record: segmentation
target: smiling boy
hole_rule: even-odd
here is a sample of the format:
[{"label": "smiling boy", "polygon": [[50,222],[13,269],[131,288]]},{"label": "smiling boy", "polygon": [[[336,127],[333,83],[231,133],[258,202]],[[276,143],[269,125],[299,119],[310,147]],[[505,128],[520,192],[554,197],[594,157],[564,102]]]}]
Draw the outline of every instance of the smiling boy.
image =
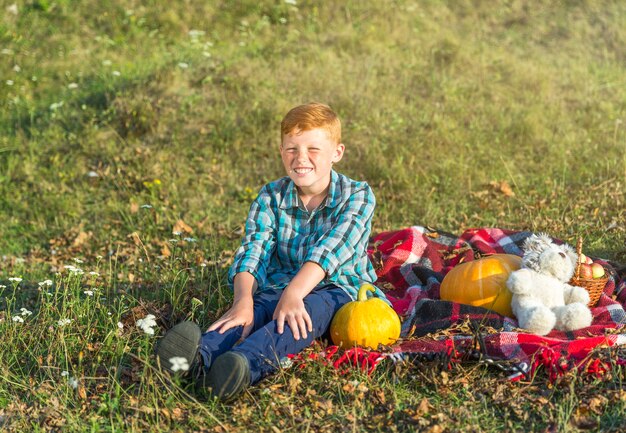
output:
[{"label": "smiling boy", "polygon": [[233,306],[202,334],[199,326],[186,321],[171,329],[159,342],[157,354],[163,367],[171,372],[177,370],[182,357],[191,366],[187,376],[196,377],[196,384],[224,400],[232,399],[248,387],[279,368],[280,362],[286,355],[300,352],[316,338],[325,334],[336,311],[344,304],[354,299],[361,284],[374,282],[376,275],[366,253],[375,203],[374,196],[367,183],[355,181],[334,171],[332,166],[343,158],[345,147],[341,142],[341,122],[331,108],[318,102],[292,108],[282,121],[280,153],[287,176],[265,185],[252,204],[246,223],[245,236],[230,269],[228,280],[234,291]]}]

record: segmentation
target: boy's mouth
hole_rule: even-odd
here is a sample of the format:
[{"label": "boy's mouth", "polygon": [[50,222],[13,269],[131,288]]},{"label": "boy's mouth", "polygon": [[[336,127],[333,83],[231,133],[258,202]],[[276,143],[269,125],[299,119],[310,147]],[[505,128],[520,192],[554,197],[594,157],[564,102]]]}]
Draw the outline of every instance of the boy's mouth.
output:
[{"label": "boy's mouth", "polygon": [[295,168],[293,171],[298,174],[306,174],[314,170],[311,168]]}]

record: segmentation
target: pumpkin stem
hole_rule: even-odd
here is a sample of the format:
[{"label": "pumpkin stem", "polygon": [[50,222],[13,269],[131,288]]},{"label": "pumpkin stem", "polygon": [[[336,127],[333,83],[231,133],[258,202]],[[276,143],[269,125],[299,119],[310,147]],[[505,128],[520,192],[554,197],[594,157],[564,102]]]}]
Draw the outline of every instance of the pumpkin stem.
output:
[{"label": "pumpkin stem", "polygon": [[366,301],[367,299],[367,291],[371,291],[373,294],[375,291],[375,289],[373,285],[366,283],[360,287],[357,297],[357,301]]}]

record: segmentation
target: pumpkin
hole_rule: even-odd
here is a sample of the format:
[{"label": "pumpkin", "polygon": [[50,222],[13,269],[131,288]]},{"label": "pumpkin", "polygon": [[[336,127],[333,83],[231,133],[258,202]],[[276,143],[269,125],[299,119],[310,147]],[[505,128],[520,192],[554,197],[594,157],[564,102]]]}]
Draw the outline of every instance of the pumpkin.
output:
[{"label": "pumpkin", "polygon": [[445,276],[440,287],[440,299],[487,308],[505,316],[514,317],[511,308],[511,294],[506,286],[506,282],[511,272],[521,268],[521,257],[509,254],[495,254],[455,266]]},{"label": "pumpkin", "polygon": [[401,327],[399,316],[387,303],[376,297],[367,298],[367,291],[375,292],[375,288],[369,284],[365,284],[360,287],[356,301],[349,302],[341,307],[334,316],[330,328],[331,338],[335,345],[346,347],[352,347],[356,345],[376,349],[379,344],[390,345],[399,339]]}]

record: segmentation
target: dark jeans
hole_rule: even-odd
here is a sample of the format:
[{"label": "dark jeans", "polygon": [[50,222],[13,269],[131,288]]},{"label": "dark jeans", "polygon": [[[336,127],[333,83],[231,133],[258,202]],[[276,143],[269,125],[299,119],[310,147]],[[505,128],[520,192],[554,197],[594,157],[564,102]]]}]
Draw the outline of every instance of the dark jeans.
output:
[{"label": "dark jeans", "polygon": [[242,335],[243,326],[232,328],[221,334],[216,331],[206,332],[201,339],[200,349],[205,367],[209,367],[212,361],[218,356],[231,349],[244,355],[248,359],[251,370],[251,383],[254,384],[269,374],[277,370],[280,362],[286,355],[298,353],[311,344],[314,339],[324,335],[330,327],[331,320],[338,309],[353,299],[342,289],[333,285],[328,285],[314,290],[304,298],[304,303],[313,325],[313,333],[307,333],[307,339],[294,340],[291,328],[285,323],[283,335],[278,333],[276,321],[272,317],[283,290],[266,290],[257,292],[254,296],[254,322],[252,330],[249,336],[236,346]]}]

